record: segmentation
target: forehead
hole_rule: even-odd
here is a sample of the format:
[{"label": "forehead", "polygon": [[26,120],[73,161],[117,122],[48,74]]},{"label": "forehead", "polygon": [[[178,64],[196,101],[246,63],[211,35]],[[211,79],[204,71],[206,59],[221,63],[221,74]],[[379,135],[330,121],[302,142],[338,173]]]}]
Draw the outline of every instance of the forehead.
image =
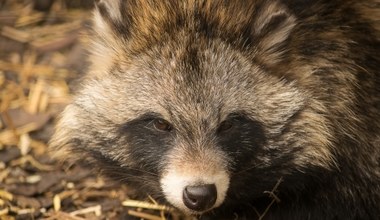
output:
[{"label": "forehead", "polygon": [[263,70],[252,61],[247,59],[243,53],[214,40],[210,42],[198,42],[186,41],[178,43],[167,42],[163,45],[153,46],[148,50],[134,56],[128,55],[124,61],[122,56],[109,71],[109,73],[94,77],[85,82],[85,87],[75,102],[85,106],[86,110],[91,108],[103,117],[117,124],[122,124],[150,112],[157,113],[170,122],[178,124],[190,124],[197,126],[205,121],[210,124],[215,124],[219,123],[232,113],[243,112],[249,117],[266,125],[273,125],[277,130],[278,125],[285,121],[295,112],[302,107],[307,94],[300,92],[294,84]]},{"label": "forehead", "polygon": [[252,100],[251,91],[254,87],[254,73],[259,74],[259,68],[250,63],[238,52],[220,42],[205,43],[193,42],[182,42],[175,45],[169,45],[153,47],[133,61],[133,69],[129,66],[125,66],[126,71],[121,73],[123,78],[130,83],[133,88],[132,95],[139,95],[151,96],[148,105],[153,103],[173,113],[178,112],[198,115],[203,112],[205,118],[213,113],[224,114],[224,110],[233,111],[241,105],[237,102],[243,102],[249,95]]}]

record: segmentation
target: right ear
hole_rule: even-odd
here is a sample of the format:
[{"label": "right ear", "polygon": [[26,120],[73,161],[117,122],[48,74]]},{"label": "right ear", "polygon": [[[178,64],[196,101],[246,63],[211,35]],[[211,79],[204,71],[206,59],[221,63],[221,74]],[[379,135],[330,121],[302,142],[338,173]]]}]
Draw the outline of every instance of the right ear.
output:
[{"label": "right ear", "polygon": [[93,14],[93,20],[92,29],[89,33],[89,37],[91,45],[90,56],[89,60],[92,64],[89,70],[89,75],[96,75],[101,76],[107,73],[115,61],[124,55],[125,42],[127,41],[130,35],[131,21],[128,9],[130,1],[124,0],[97,0]]},{"label": "right ear", "polygon": [[123,31],[123,32],[127,31],[127,24],[129,21],[126,11],[127,7],[127,1],[123,0],[97,0],[95,7],[94,16],[94,29],[101,32],[105,33],[114,30],[118,30],[119,32]]},{"label": "right ear", "polygon": [[121,21],[121,0],[97,0],[96,3],[96,8],[102,16],[107,17],[112,20],[115,21]]}]

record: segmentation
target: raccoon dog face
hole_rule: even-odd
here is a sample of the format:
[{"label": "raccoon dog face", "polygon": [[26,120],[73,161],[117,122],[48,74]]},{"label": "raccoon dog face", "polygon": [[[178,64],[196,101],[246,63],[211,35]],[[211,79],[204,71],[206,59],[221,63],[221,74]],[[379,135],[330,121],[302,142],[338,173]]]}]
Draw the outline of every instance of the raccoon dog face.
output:
[{"label": "raccoon dog face", "polygon": [[94,14],[94,28],[89,71],[74,99],[62,115],[51,143],[55,150],[80,158],[87,158],[108,175],[126,182],[139,189],[142,194],[148,194],[168,202],[186,213],[200,214],[233,201],[242,202],[263,196],[263,191],[270,190],[281,177],[303,172],[306,167],[321,167],[328,169],[332,161],[329,146],[328,130],[323,115],[324,109],[318,102],[309,99],[310,94],[290,78],[284,77],[277,67],[284,59],[288,42],[297,21],[278,1],[245,1],[232,3],[228,1],[113,1],[99,1]]}]

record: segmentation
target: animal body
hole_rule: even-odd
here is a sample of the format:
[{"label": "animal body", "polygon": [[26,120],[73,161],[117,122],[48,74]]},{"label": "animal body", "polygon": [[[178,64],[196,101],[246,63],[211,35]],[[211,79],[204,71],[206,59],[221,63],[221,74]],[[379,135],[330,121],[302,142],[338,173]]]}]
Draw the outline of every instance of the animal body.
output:
[{"label": "animal body", "polygon": [[74,97],[63,113],[51,142],[51,148],[67,157],[84,158],[108,175],[133,187],[144,196],[149,195],[161,202],[172,205],[184,213],[206,219],[256,219],[260,213],[266,219],[380,219],[380,53],[379,30],[380,10],[378,1],[330,0],[238,0],[234,1],[214,0],[186,0],[180,1],[144,0],[99,0],[94,13],[89,69]]}]

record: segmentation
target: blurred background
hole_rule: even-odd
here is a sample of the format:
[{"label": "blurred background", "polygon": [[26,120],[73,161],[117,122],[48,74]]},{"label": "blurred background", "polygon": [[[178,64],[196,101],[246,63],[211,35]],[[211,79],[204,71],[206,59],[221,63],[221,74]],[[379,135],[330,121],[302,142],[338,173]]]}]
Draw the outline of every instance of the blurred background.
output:
[{"label": "blurred background", "polygon": [[[49,139],[52,134],[57,116],[70,101],[72,89],[76,81],[85,70],[87,65],[85,49],[88,41],[85,35],[91,24],[90,19],[94,1],[90,0],[0,0],[0,219],[141,219],[181,219],[165,207],[152,207],[162,211],[152,211],[150,207],[142,209],[140,204],[132,204],[126,192],[133,194],[132,190],[98,177],[91,169],[81,164],[58,163],[49,156],[47,145]],[[155,205],[152,198],[147,205]],[[126,206],[136,206],[141,208],[126,208]]]}]

